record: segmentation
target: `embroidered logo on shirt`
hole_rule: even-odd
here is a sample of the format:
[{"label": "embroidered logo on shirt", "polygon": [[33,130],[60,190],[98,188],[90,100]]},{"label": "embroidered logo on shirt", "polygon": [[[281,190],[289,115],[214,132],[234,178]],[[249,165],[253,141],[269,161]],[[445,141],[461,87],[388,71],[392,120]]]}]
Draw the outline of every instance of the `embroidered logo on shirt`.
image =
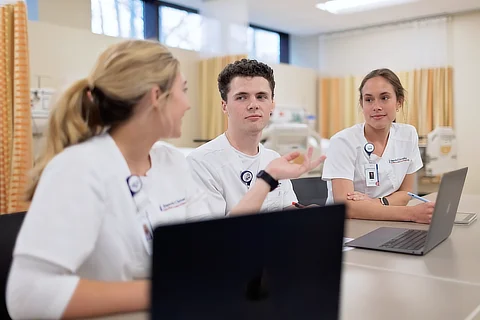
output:
[{"label": "embroidered logo on shirt", "polygon": [[186,204],[186,198],[182,198],[166,204],[162,204],[158,207],[160,207],[160,211],[166,211],[182,206]]},{"label": "embroidered logo on shirt", "polygon": [[404,162],[408,162],[411,160],[406,157],[401,157],[403,158],[390,159],[389,162],[391,164],[396,164]]}]

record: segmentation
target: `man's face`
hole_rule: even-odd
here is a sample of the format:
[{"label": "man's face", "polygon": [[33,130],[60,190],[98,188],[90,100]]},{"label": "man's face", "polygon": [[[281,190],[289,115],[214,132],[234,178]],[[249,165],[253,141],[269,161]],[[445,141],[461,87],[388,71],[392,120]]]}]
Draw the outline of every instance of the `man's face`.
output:
[{"label": "man's face", "polygon": [[242,77],[238,76],[233,78],[230,84],[230,89],[227,95],[227,101],[222,101],[222,106],[223,110],[228,116],[228,124],[232,129],[241,131],[247,133],[259,133],[265,128],[269,121],[270,115],[274,108],[274,102],[272,96],[272,92],[268,80],[262,77]]}]

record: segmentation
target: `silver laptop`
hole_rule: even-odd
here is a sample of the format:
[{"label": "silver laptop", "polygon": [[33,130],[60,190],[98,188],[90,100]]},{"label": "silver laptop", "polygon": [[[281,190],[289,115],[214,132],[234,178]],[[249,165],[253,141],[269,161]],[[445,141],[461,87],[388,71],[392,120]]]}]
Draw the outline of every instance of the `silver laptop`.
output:
[{"label": "silver laptop", "polygon": [[453,226],[465,181],[468,169],[467,167],[449,172],[443,175],[439,189],[433,214],[430,226],[428,230],[419,230],[402,228],[384,227],[379,228],[367,234],[347,243],[346,246],[409,254],[418,255],[424,255],[430,251],[450,236]]}]

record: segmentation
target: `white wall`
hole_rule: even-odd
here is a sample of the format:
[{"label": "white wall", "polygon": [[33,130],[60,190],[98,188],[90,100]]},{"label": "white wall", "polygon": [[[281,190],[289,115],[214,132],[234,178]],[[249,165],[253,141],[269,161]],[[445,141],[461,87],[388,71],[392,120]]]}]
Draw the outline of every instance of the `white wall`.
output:
[{"label": "white wall", "polygon": [[459,166],[469,166],[469,171],[464,192],[480,194],[480,150],[477,146],[480,133],[480,104],[476,94],[480,87],[479,83],[480,67],[480,43],[478,36],[480,28],[480,11],[475,13],[456,15],[449,19],[418,23],[409,23],[401,25],[387,26],[338,34],[320,36],[319,42],[319,67],[320,75],[326,76],[363,75],[376,68],[387,67],[395,71],[406,71],[418,68],[425,68],[450,65],[454,68],[453,88],[454,92],[454,118],[458,144],[458,158]]},{"label": "white wall", "polygon": [[449,19],[441,18],[415,23],[408,23],[362,29],[340,33],[319,36],[319,68],[320,74],[326,76],[363,75],[374,69],[387,67],[395,71],[406,71],[420,67],[429,67],[444,66],[450,63],[448,53],[449,25]]},{"label": "white wall", "polygon": [[300,107],[305,109],[308,113],[316,114],[316,100],[317,71],[309,68],[302,68],[284,64],[277,64],[275,65],[271,65],[274,71],[276,85],[275,92],[275,100],[277,106],[294,107]]},{"label": "white wall", "polygon": [[[31,72],[31,86],[36,87],[40,79],[42,87],[49,87],[58,88],[80,78],[87,76],[97,57],[107,46],[123,39],[94,34],[90,30],[90,0],[39,0],[39,21],[29,21],[29,41]],[[276,101],[278,105],[300,106],[315,114],[316,106],[316,70],[297,67],[283,64],[271,65],[275,72],[276,86]],[[198,52],[172,48],[172,52],[181,62],[182,70],[189,82],[189,97],[192,107],[183,120],[182,135],[181,139],[169,141],[180,147],[193,147],[198,146],[192,140],[200,137],[199,108],[199,61],[201,57]],[[75,15],[71,20],[67,17]]]},{"label": "white wall", "polygon": [[314,69],[315,70],[319,70],[319,40],[318,36],[298,36],[290,35],[290,64],[301,67]]},{"label": "white wall", "polygon": [[460,166],[468,166],[469,170],[465,190],[466,192],[480,194],[480,150],[479,146],[480,130],[480,101],[478,95],[480,88],[480,43],[479,39],[480,23],[480,12],[458,16],[454,17],[452,32],[452,42],[454,77],[454,105],[455,111],[454,115],[455,127],[458,143],[458,160]]}]

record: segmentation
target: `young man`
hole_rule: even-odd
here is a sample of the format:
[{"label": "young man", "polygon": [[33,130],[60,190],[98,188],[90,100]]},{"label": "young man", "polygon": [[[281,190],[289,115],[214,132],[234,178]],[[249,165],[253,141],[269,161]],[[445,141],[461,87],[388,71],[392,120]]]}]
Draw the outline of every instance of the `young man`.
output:
[{"label": "young man", "polygon": [[[280,156],[277,152],[264,148],[260,143],[262,131],[268,123],[275,105],[273,98],[275,84],[273,70],[266,64],[253,60],[242,59],[227,66],[218,76],[218,86],[222,100],[222,109],[228,118],[228,128],[226,132],[190,153],[187,159],[192,169],[195,180],[207,190],[212,213],[222,213],[227,214],[240,200],[255,182],[257,174],[272,160]],[[270,211],[281,210],[292,205],[297,199],[292,187],[290,180],[283,180],[275,190],[271,191],[262,206],[262,211]]]}]

